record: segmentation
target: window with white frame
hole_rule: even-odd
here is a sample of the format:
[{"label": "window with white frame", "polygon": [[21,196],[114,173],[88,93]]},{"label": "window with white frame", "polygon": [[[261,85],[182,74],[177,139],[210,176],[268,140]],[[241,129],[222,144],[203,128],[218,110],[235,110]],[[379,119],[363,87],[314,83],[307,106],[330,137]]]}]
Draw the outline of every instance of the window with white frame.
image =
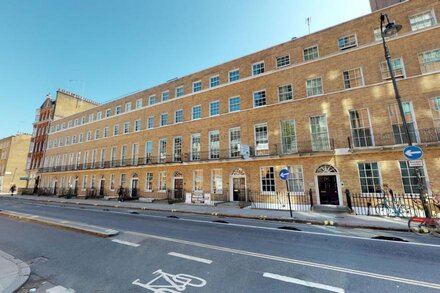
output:
[{"label": "window with white frame", "polygon": [[369,147],[374,145],[373,140],[372,132],[370,123],[369,112],[367,108],[359,109],[350,110],[349,113],[350,124],[352,133],[352,142],[354,147]]},{"label": "window with white frame", "polygon": [[343,75],[344,87],[346,89],[358,87],[364,85],[361,67],[349,70],[343,71]]},{"label": "window with white frame", "polygon": [[169,91],[166,91],[161,93],[161,98],[162,102],[167,101],[169,98]]},{"label": "window with white frame", "polygon": [[122,173],[120,176],[120,186],[125,188],[126,180],[126,174]]},{"label": "window with white frame", "polygon": [[229,112],[230,112],[240,111],[240,98],[238,95],[237,97],[233,97],[229,98]]},{"label": "window with white frame", "polygon": [[152,105],[156,104],[156,97],[155,95],[151,95],[150,97],[149,95],[148,101],[148,105]]},{"label": "window with white frame", "polygon": [[82,190],[85,191],[87,187],[87,175],[84,175],[83,177],[82,186]]},{"label": "window with white frame", "polygon": [[241,156],[240,155],[240,149],[241,137],[241,133],[240,128],[231,128],[233,129],[229,129],[229,141],[230,157],[232,158]]},{"label": "window with white frame", "polygon": [[115,115],[117,115],[121,114],[121,106],[116,106],[115,109]]},{"label": "window with white frame", "polygon": [[154,117],[152,116],[150,116],[147,121],[147,129],[151,129],[154,128]]},{"label": "window with white frame", "polygon": [[433,119],[434,124],[435,132],[437,136],[437,140],[440,141],[440,97],[435,97],[431,99],[430,98],[430,103]]},{"label": "window with white frame", "polygon": [[277,68],[279,68],[290,65],[290,55],[283,55],[285,56],[280,56],[276,57],[276,64]]},{"label": "window with white frame", "polygon": [[182,139],[179,135],[179,137],[174,137],[173,142],[173,162],[181,162],[182,160]]},{"label": "window with white frame", "polygon": [[101,120],[102,118],[102,112],[101,111],[97,113],[97,120]]},{"label": "window with white frame", "polygon": [[[77,142],[76,137],[76,135],[73,135],[72,138],[72,144],[75,144]],[[99,132],[98,134],[98,139],[99,137]],[[63,144],[59,145],[62,146],[62,145]]]},{"label": "window with white frame", "polygon": [[126,122],[124,123],[123,134],[125,134],[129,133],[130,123],[131,122]]},{"label": "window with white frame", "polygon": [[125,145],[124,144],[121,148],[120,164],[121,166],[125,166],[126,162],[127,154],[127,146]]},{"label": "window with white frame", "polygon": [[[388,105],[388,111],[390,119],[393,132],[394,142],[396,144],[407,144],[408,142],[402,120],[401,119],[400,111],[397,103],[393,103]],[[406,120],[409,132],[410,137],[412,142],[418,142],[418,133],[416,127],[414,115],[412,105],[412,103],[408,102],[402,102],[402,105]]]},{"label": "window with white frame", "polygon": [[330,147],[329,136],[326,117],[325,115],[320,115],[322,116],[316,116],[310,117],[311,136],[312,142],[312,150],[315,151],[327,151],[331,149]]},{"label": "window with white frame", "polygon": [[231,82],[236,81],[240,79],[240,73],[239,69],[237,69],[229,71],[229,82]]},{"label": "window with white frame", "polygon": [[278,97],[280,102],[281,102],[294,99],[293,98],[293,94],[292,85],[288,85],[279,86],[278,89]]},{"label": "window with white frame", "polygon": [[77,117],[74,121],[74,126],[78,126],[79,122],[79,120]]},{"label": "window with white frame", "polygon": [[360,181],[361,191],[363,193],[381,193],[381,182],[379,168],[377,162],[358,162],[358,169]]},{"label": "window with white frame", "polygon": [[274,167],[260,167],[261,188],[262,193],[263,192],[275,192],[276,188],[275,187],[275,176]]},{"label": "window with white frame", "polygon": [[168,125],[168,113],[165,113],[161,114],[160,118],[160,122],[161,126],[165,126]]},{"label": "window with white frame", "polygon": [[223,193],[222,182],[222,169],[212,169],[211,174],[211,193],[214,194],[221,194]]},{"label": "window with white frame", "polygon": [[307,95],[308,97],[313,96],[324,94],[323,93],[322,79],[321,77],[317,77],[319,78],[309,79],[306,82],[306,89]]},{"label": "window with white frame", "polygon": [[[97,129],[96,128],[94,137],[95,141],[97,139],[99,139],[100,135],[100,131],[101,130]],[[72,142],[73,144],[73,141]]]},{"label": "window with white frame", "polygon": [[165,138],[163,138],[159,140],[159,155],[158,162],[161,163],[165,162],[166,160],[166,153],[167,139]]},{"label": "window with white frame", "polygon": [[358,46],[357,45],[357,41],[356,34],[352,34],[352,35],[345,36],[338,38],[338,46],[340,50],[343,50]]},{"label": "window with white frame", "polygon": [[127,112],[131,111],[131,102],[127,102],[125,105],[125,112]]},{"label": "window with white frame", "polygon": [[216,101],[214,101],[210,102],[210,116],[215,116],[220,114],[220,110],[219,107],[220,105],[218,100]]},{"label": "window with white frame", "polygon": [[178,97],[183,96],[184,94],[184,87],[182,86],[180,86],[176,88],[175,91],[175,96]]},{"label": "window with white frame", "polygon": [[200,119],[201,117],[201,105],[197,105],[192,108],[192,120]]},{"label": "window with white frame", "polygon": [[183,122],[183,110],[181,109],[176,111],[175,112],[175,123],[179,123]]},{"label": "window with white frame", "polygon": [[100,154],[100,168],[103,168],[104,167],[105,159],[105,155],[106,149],[104,148],[102,148]]},{"label": "window with white frame", "polygon": [[[373,30],[374,40],[378,42],[380,41],[380,42],[382,41],[381,28],[379,27],[374,29]],[[385,39],[391,38],[385,36]],[[396,35],[397,34],[393,35],[396,36]]]},{"label": "window with white frame", "polygon": [[[89,153],[90,152],[86,151],[85,150],[83,158],[83,162],[82,169],[88,169],[88,159]],[[80,156],[81,155],[77,156],[77,161],[79,161],[80,157]]]},{"label": "window with white frame", "polygon": [[151,163],[153,152],[153,145],[152,141],[147,141],[145,145],[145,158],[144,163],[146,164]]},{"label": "window with white frame", "polygon": [[134,131],[137,132],[141,130],[141,120],[139,119],[137,120],[135,120],[134,125]]},{"label": "window with white frame", "polygon": [[304,62],[305,61],[310,61],[319,58],[319,51],[318,46],[312,46],[314,47],[305,48],[303,51]]},{"label": "window with white frame", "polygon": [[62,130],[65,130],[66,128],[66,124],[64,121],[61,126]]},{"label": "window with white frame", "polygon": [[288,171],[289,169],[290,173],[288,180],[288,191],[291,192],[304,194],[304,184],[303,169],[301,165],[295,165],[293,166],[288,166]]},{"label": "window with white frame", "polygon": [[119,126],[117,123],[115,126],[114,124],[113,131],[113,136],[117,136],[119,133]]},{"label": "window with white frame", "polygon": [[106,138],[108,137],[109,132],[109,128],[107,127],[106,126],[103,130],[103,137]]},{"label": "window with white frame", "polygon": [[147,191],[151,192],[153,189],[153,174],[152,172],[148,172],[146,173],[145,184],[145,191]]},{"label": "window with white frame", "polygon": [[132,145],[132,152],[131,159],[132,157],[131,164],[134,165],[138,165],[139,161],[139,144],[135,143],[133,144]]},{"label": "window with white frame", "polygon": [[88,131],[87,134],[87,141],[89,141],[93,138],[92,137],[91,131]]},{"label": "window with white frame", "polygon": [[95,168],[96,158],[97,151],[95,148],[93,151],[92,149],[91,163],[91,167],[92,169]]},{"label": "window with white frame", "polygon": [[118,147],[114,146],[112,148],[111,146],[110,159],[110,167],[114,167],[116,162],[116,156],[117,148]]},{"label": "window with white frame", "polygon": [[195,134],[192,134],[191,139],[191,160],[193,161],[200,160],[200,156],[201,144],[200,138],[201,138],[199,133]]},{"label": "window with white frame", "polygon": [[263,62],[259,62],[252,65],[252,75],[258,75],[264,73],[265,69],[264,62],[262,61]]},{"label": "window with white frame", "polygon": [[73,126],[73,122],[74,121],[70,120],[68,122],[68,128],[71,128]]},{"label": "window with white frame", "polygon": [[141,99],[143,98],[140,98],[136,100],[136,109],[138,109],[142,107],[143,100]]},{"label": "window with white frame", "polygon": [[430,11],[424,12],[410,17],[410,23],[412,31],[415,31],[433,26],[436,24],[436,20],[433,9]]},{"label": "window with white frame", "polygon": [[158,173],[159,181],[158,188],[159,192],[163,192],[167,191],[167,175],[165,171],[162,171]]},{"label": "window with white frame", "polygon": [[434,50],[423,52],[418,54],[421,71],[423,73],[427,73],[431,72],[440,71],[440,48]]},{"label": "window with white frame", "polygon": [[220,85],[220,77],[217,75],[218,76],[214,76],[210,78],[210,86],[211,88]]},{"label": "window with white frame", "polygon": [[115,190],[115,174],[111,174],[110,179],[110,184],[109,188],[111,191]]},{"label": "window with white frame", "polygon": [[193,173],[193,191],[203,191],[203,170],[194,170]]},{"label": "window with white frame", "polygon": [[193,82],[193,92],[197,92],[202,90],[202,82],[200,81],[195,81],[197,82]]},{"label": "window with white frame", "polygon": [[[395,77],[398,78],[405,78],[405,72],[404,68],[403,59],[401,58],[390,59],[392,69]],[[383,80],[391,79],[391,75],[386,61],[384,61],[380,63],[380,68]]]},{"label": "window with white frame", "polygon": [[282,150],[283,154],[288,154],[295,153],[298,151],[297,146],[296,129],[295,120],[284,120],[280,122],[281,126],[281,132]]},{"label": "window with white frame", "polygon": [[253,95],[254,107],[258,107],[266,105],[266,92],[265,90],[261,90],[253,93]]},{"label": "window with white frame", "polygon": [[209,132],[209,159],[219,159],[220,157],[220,139],[219,130],[214,130]]},{"label": "window with white frame", "polygon": [[105,113],[105,117],[107,118],[111,116],[111,109],[107,109]]},{"label": "window with white frame", "polygon": [[[399,165],[400,169],[402,182],[404,187],[404,192],[407,194],[419,194],[420,192],[419,186],[417,178],[416,171],[414,167],[410,167],[408,161],[399,161]],[[426,183],[426,178],[425,174],[424,169],[422,166],[420,169],[419,167],[419,176],[422,182],[423,186],[427,186]]]},{"label": "window with white frame", "polygon": [[255,136],[255,155],[267,155],[269,150],[268,137],[268,130],[267,125],[268,124],[264,123],[263,124],[259,124],[254,126]]}]

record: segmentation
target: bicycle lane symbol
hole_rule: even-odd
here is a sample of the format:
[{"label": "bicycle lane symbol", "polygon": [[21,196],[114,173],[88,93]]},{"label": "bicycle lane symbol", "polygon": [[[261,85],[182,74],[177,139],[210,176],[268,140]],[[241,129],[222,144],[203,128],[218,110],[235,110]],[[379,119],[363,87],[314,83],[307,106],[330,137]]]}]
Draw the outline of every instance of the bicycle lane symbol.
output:
[{"label": "bicycle lane symbol", "polygon": [[[140,282],[140,279],[137,279],[131,283],[133,284],[142,287],[156,293],[178,293],[186,290],[187,286],[196,287],[203,287],[208,283],[204,279],[194,276],[186,274],[178,274],[174,275],[163,271],[160,269],[152,273],[153,275],[157,275],[154,279],[145,284]],[[159,284],[154,284],[155,282],[158,283],[158,281],[163,281]],[[164,281],[169,284],[164,285]]]}]

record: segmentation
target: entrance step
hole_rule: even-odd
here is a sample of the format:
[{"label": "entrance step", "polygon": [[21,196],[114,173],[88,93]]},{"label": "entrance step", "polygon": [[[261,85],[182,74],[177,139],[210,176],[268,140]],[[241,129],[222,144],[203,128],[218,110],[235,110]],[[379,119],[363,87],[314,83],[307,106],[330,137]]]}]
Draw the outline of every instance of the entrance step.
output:
[{"label": "entrance step", "polygon": [[316,212],[329,213],[350,213],[350,209],[348,207],[336,205],[315,205],[314,207],[313,205],[312,211]]}]

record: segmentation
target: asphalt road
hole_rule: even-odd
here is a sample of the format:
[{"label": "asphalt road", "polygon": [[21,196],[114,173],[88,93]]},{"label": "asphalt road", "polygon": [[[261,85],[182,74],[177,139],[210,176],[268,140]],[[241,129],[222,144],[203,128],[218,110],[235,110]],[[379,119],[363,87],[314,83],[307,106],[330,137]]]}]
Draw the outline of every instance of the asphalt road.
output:
[{"label": "asphalt road", "polygon": [[[440,256],[440,239],[428,236],[424,237],[400,232],[388,232],[245,220],[155,212],[148,212],[54,204],[43,204],[30,201],[5,199],[0,199],[0,209],[39,215],[101,226],[120,230],[120,235],[110,238],[101,238],[42,225],[3,218],[0,218],[0,249],[31,264],[33,276],[26,288],[43,280],[80,292],[408,292],[435,292],[440,290],[439,266]],[[398,237],[409,242],[373,240],[374,236]],[[159,291],[155,285],[169,286],[167,291]],[[278,227],[289,227],[300,231],[280,229]]]}]

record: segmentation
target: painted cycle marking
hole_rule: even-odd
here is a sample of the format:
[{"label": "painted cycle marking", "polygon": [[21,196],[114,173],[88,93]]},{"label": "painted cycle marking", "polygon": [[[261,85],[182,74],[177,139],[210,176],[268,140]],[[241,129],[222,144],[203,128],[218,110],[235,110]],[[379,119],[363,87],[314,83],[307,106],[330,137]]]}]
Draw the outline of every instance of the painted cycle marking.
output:
[{"label": "painted cycle marking", "polygon": [[[153,275],[157,275],[154,279],[145,284],[140,282],[140,278],[132,282],[133,285],[137,285],[144,288],[156,293],[178,293],[184,291],[188,286],[195,287],[203,287],[208,283],[204,279],[194,276],[186,274],[174,274],[166,273],[160,269],[152,273]],[[163,281],[159,284],[153,284],[158,281],[159,281]],[[168,284],[164,285],[165,280]]]}]

